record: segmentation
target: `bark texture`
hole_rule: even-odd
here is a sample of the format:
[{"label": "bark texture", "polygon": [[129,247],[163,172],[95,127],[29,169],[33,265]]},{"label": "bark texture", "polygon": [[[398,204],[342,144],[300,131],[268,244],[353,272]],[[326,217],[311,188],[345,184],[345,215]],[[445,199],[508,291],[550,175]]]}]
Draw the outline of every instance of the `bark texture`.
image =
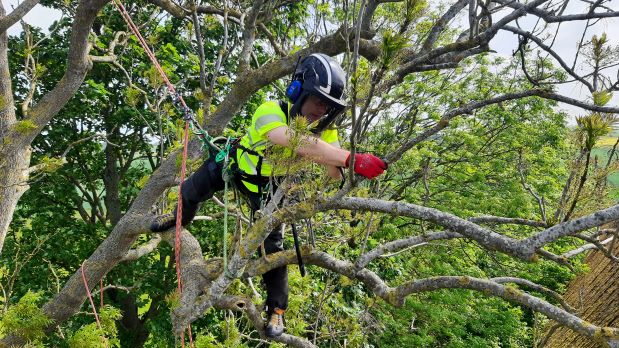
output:
[{"label": "bark texture", "polygon": [[[0,32],[0,171],[6,173],[0,176],[0,253],[2,253],[2,249],[9,226],[18,201],[27,188],[26,182],[27,176],[27,172],[30,160],[30,147],[15,147],[16,139],[8,134],[10,129],[16,126],[17,121],[15,112],[9,67],[8,62],[8,38],[6,32]],[[0,3],[0,19],[6,18],[4,9]]]}]

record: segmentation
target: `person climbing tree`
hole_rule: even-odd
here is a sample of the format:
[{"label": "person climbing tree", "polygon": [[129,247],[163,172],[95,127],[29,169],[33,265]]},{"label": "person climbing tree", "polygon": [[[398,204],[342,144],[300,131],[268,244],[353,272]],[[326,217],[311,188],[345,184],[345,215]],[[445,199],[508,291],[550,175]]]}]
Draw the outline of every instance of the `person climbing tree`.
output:
[{"label": "person climbing tree", "polygon": [[[330,177],[341,178],[340,167],[349,168],[351,152],[340,148],[337,130],[333,126],[335,119],[344,112],[346,105],[344,98],[345,75],[340,65],[332,58],[322,53],[314,53],[301,60],[294,72],[292,80],[286,91],[287,101],[268,101],[259,106],[253,115],[251,124],[243,137],[233,143],[230,149],[232,180],[237,189],[247,198],[252,212],[258,211],[268,199],[267,186],[272,185],[270,192],[276,191],[277,180],[269,180],[284,174],[269,162],[265,154],[271,146],[276,145],[291,148],[293,142],[297,145],[292,149],[299,155],[326,166]],[[201,202],[212,197],[214,193],[224,189],[224,162],[216,159],[214,151],[193,175],[183,182],[181,190],[182,198],[182,226],[187,225],[194,219]],[[267,337],[277,337],[284,332],[283,314],[288,304],[288,282],[287,267],[283,266],[264,273],[263,278],[267,290],[266,308],[268,320],[265,330]],[[370,153],[357,153],[354,157],[354,172],[370,179],[382,174],[388,167],[384,161]],[[174,212],[156,217],[151,225],[152,232],[161,232],[176,226],[176,208]],[[283,250],[281,228],[275,228],[264,241],[265,253],[269,254]],[[298,116],[305,117],[312,128],[312,135],[299,134],[289,127],[291,120]]]}]

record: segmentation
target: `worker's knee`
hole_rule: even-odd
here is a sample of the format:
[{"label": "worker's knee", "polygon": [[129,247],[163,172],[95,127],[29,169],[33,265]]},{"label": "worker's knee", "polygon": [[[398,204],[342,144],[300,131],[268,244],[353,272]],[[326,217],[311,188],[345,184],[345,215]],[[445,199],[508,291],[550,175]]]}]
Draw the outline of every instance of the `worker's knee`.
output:
[{"label": "worker's knee", "polygon": [[265,240],[264,243],[265,253],[269,254],[284,250],[281,229],[282,228],[278,227],[273,230]]}]

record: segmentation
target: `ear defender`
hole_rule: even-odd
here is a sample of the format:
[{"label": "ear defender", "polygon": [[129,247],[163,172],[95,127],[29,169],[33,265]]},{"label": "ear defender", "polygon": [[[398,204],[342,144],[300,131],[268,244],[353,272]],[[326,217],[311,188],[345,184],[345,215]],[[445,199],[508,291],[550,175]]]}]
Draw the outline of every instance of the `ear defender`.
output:
[{"label": "ear defender", "polygon": [[286,90],[286,96],[292,103],[296,102],[299,97],[301,93],[302,87],[302,82],[299,80],[293,80],[289,85]]}]

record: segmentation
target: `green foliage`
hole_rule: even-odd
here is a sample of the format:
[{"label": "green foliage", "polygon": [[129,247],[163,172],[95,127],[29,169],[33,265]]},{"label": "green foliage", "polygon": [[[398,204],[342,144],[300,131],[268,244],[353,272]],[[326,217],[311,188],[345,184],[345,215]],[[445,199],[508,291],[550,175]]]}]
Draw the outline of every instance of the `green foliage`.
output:
[{"label": "green foliage", "polygon": [[397,33],[391,30],[386,30],[383,34],[382,40],[381,53],[381,64],[385,67],[390,67],[392,63],[396,58],[399,52],[404,48],[408,47],[409,39],[405,36],[403,34]]},{"label": "green foliage", "polygon": [[52,173],[59,169],[64,163],[63,159],[61,158],[51,158],[47,156],[43,156],[40,160],[39,164],[43,165],[43,169],[42,170],[46,173]]},{"label": "green foliage", "polygon": [[142,98],[142,94],[138,89],[130,87],[129,87],[126,92],[126,98],[128,105],[133,106],[131,107],[136,107],[140,101],[141,96]]},{"label": "green foliage", "polygon": [[483,298],[472,292],[463,290],[450,290],[434,292],[411,297],[402,309],[387,309],[384,304],[378,307],[383,310],[376,313],[378,320],[384,324],[383,334],[377,337],[376,344],[382,347],[498,347],[521,347],[528,346],[527,330],[523,329],[519,321],[523,315],[521,309],[512,307],[498,298]]},{"label": "green foliage", "polygon": [[581,142],[586,149],[590,151],[595,145],[598,140],[612,131],[612,127],[619,122],[619,120],[614,114],[607,114],[593,113],[589,115],[576,118],[577,126],[577,134]]},{"label": "green foliage", "polygon": [[230,347],[249,348],[251,346],[242,342],[242,337],[234,317],[218,324],[218,328],[222,334],[222,339],[217,338],[214,334],[211,333],[203,335],[199,334],[197,337],[195,342],[196,348],[225,348]]},{"label": "green foliage", "polygon": [[25,119],[27,120],[18,121],[14,126],[14,128],[17,132],[22,133],[26,133],[34,130],[37,129],[37,125],[31,120],[29,119]]},{"label": "green foliage", "polygon": [[175,291],[165,296],[165,300],[168,306],[172,309],[177,308],[180,304],[180,296],[178,292],[179,291]]},{"label": "green foliage", "polygon": [[44,329],[52,322],[43,312],[38,305],[42,301],[42,296],[41,292],[33,292],[29,291],[14,305],[9,307],[0,320],[0,337],[9,334],[13,334],[23,338],[28,341],[34,344],[44,337],[45,333]]},{"label": "green foliage", "polygon": [[120,342],[117,338],[117,331],[115,321],[120,319],[122,315],[119,309],[106,305],[100,309],[99,316],[101,327],[100,329],[95,321],[81,328],[73,335],[68,340],[68,344],[70,348],[89,348],[112,347],[120,347]]},{"label": "green foliage", "polygon": [[613,95],[612,92],[606,91],[601,91],[597,92],[592,92],[593,100],[594,104],[598,106],[603,106],[607,104],[612,98]]},{"label": "green foliage", "polygon": [[[9,257],[19,252],[35,254],[15,283],[14,297],[22,295],[31,287],[43,290],[43,298],[49,298],[117,224],[111,217],[115,202],[121,214],[127,211],[163,156],[180,147],[184,124],[168,98],[161,103],[163,81],[133,37],[117,57],[132,79],[131,85],[123,74],[107,65],[95,64],[80,90],[33,144],[33,163],[47,163],[48,173],[32,184],[19,206],[12,227],[18,233],[8,237],[1,261],[11,270],[18,262]],[[535,97],[495,104],[451,120],[447,128],[408,151],[377,180],[362,182],[351,195],[362,197],[380,197],[429,206],[463,217],[487,214],[534,219],[542,219],[536,200],[522,187],[521,178],[551,206],[560,195],[572,149],[567,140],[566,115],[553,111],[554,103]],[[301,278],[295,266],[289,267],[290,299],[286,316],[287,332],[316,340],[317,346],[386,347],[531,347],[535,319],[527,309],[472,291],[448,290],[411,295],[403,308],[393,308],[375,297],[370,290],[358,282],[314,266],[307,266],[309,276]],[[461,62],[457,69],[410,74],[394,88],[369,101],[379,111],[358,140],[358,150],[386,155],[436,123],[450,108],[531,87],[523,77],[512,74],[517,63],[481,55]],[[142,324],[130,329],[112,323],[120,317],[110,309],[103,309],[104,329],[99,331],[91,316],[77,315],[62,324],[69,341],[51,333],[45,342],[48,346],[99,347],[105,335],[112,346],[140,346],[139,335],[146,334],[144,347],[169,347],[175,345],[169,311],[178,306],[172,248],[164,243],[154,252],[134,262],[118,265],[106,276],[105,283],[132,285],[131,293],[106,290],[105,299]],[[411,280],[443,275],[487,277],[510,275],[525,278],[560,291],[573,276],[569,270],[544,260],[529,265],[465,241],[445,241],[403,251],[399,254],[375,260],[368,267],[393,287]],[[360,254],[386,242],[442,229],[440,225],[378,214],[336,211],[318,214],[312,224],[317,249],[352,263]],[[426,1],[410,1],[382,4],[376,9],[384,53],[376,62],[360,58],[358,70],[351,73],[351,82],[357,85],[358,102],[368,100],[374,77],[384,69],[384,78],[393,79],[399,56],[410,44],[423,42],[437,17]],[[135,14],[164,69],[195,111],[204,100],[197,81],[198,61],[187,22],[163,16],[152,22],[152,11],[139,11]],[[350,23],[358,9],[311,2],[283,2],[263,24],[292,51],[300,50],[317,37],[305,37],[308,15],[318,13],[331,25],[346,18]],[[256,345],[257,334],[244,314],[212,310],[192,324],[198,347],[239,347]],[[274,147],[268,158],[301,178],[289,192],[312,200],[318,188],[325,195],[333,194],[336,184],[325,180],[323,167],[298,160],[291,150]],[[34,98],[53,87],[64,73],[71,19],[62,21],[48,38],[51,48],[37,52],[41,82]],[[266,100],[280,99],[287,80],[281,79],[256,91],[229,124],[225,134],[242,134],[257,106]],[[208,260],[222,255],[221,219],[193,223],[191,229]],[[222,48],[223,24],[212,16],[205,17],[201,28],[204,40],[207,76],[214,76],[214,60]],[[106,8],[96,22],[95,48],[105,49],[124,24],[113,8]],[[233,50],[217,74],[211,114],[230,91],[238,63]],[[91,141],[78,144],[67,153],[67,163],[61,167],[53,159],[70,144],[97,133],[105,133],[110,143]],[[274,58],[263,37],[257,36],[251,63],[263,65]],[[548,59],[526,61],[540,78],[561,77]],[[21,55],[10,56],[11,71],[23,71],[24,38],[11,38],[10,48]],[[490,226],[496,232],[522,239],[537,230],[511,226]],[[245,284],[236,281],[227,293],[251,297],[258,306],[262,303]],[[156,211],[169,211],[176,201],[177,189],[169,189]],[[452,42],[459,31],[452,27],[439,36],[437,46]],[[548,250],[559,254],[573,246],[572,240],[548,245]],[[222,209],[211,202],[205,202],[201,213],[215,217]],[[29,85],[16,78],[13,82],[17,96],[25,95]],[[309,125],[300,119],[292,127],[300,134],[308,134]],[[605,105],[611,94],[601,92],[593,96],[595,104]],[[38,250],[37,243],[39,236],[62,236],[50,239]],[[303,240],[309,234],[310,226],[298,225]],[[340,130],[341,143],[347,148],[347,132]],[[286,232],[285,248],[293,246],[290,234]],[[140,236],[135,246],[149,241],[149,236]],[[118,188],[109,185],[110,178],[118,179]],[[196,111],[201,122],[205,113]],[[35,31],[38,41],[45,35]]]}]

